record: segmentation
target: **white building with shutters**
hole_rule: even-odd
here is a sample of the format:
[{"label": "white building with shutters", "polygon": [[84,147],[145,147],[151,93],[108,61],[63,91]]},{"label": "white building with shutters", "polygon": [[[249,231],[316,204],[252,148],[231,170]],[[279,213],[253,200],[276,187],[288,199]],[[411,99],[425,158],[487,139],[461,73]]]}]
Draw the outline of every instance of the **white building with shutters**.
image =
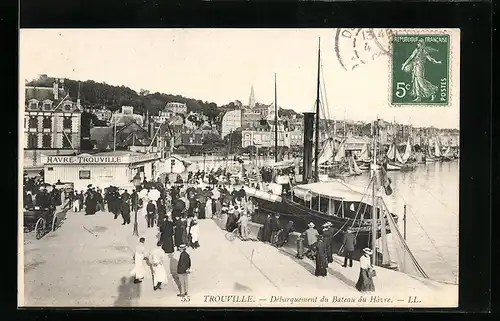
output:
[{"label": "white building with shutters", "polygon": [[23,139],[24,155],[23,167],[41,167],[42,165],[40,157],[41,153],[48,155],[63,155],[70,154],[80,149],[81,135],[81,116],[82,110],[79,104],[72,101],[63,88],[61,83],[56,79],[53,87],[42,87],[26,86],[25,91],[25,107],[23,121],[24,135]]}]

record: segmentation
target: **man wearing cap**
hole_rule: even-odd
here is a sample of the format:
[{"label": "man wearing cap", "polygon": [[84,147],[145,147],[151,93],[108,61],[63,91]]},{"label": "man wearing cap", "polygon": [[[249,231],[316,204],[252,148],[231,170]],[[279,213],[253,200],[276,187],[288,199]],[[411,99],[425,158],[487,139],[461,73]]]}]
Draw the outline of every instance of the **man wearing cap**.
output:
[{"label": "man wearing cap", "polygon": [[332,263],[333,261],[333,257],[332,244],[334,232],[332,227],[332,223],[330,222],[326,222],[323,226],[323,233],[322,233],[326,250],[327,259],[328,263]]},{"label": "man wearing cap", "polygon": [[183,297],[188,295],[188,273],[190,272],[191,264],[190,256],[186,251],[186,244],[181,244],[179,247],[179,251],[181,251],[177,267],[177,274],[179,279],[180,285],[180,292],[177,296]]},{"label": "man wearing cap", "polygon": [[271,238],[271,244],[276,244],[278,240],[278,235],[281,228],[280,225],[279,219],[280,215],[278,213],[274,213],[276,214],[272,217],[271,225],[271,229],[272,233]]},{"label": "man wearing cap", "polygon": [[348,259],[349,261],[349,267],[352,267],[353,265],[352,255],[355,248],[356,242],[356,236],[353,234],[351,229],[349,228],[343,237],[343,242],[342,244],[344,248],[344,262],[343,267],[347,267]]},{"label": "man wearing cap", "polygon": [[154,220],[156,213],[156,207],[153,203],[152,200],[149,200],[147,205],[146,208],[147,213],[146,215],[147,223],[147,227],[150,228],[154,227]]},{"label": "man wearing cap", "polygon": [[290,220],[285,227],[280,235],[280,239],[278,243],[277,244],[276,243],[277,247],[282,247],[288,240],[290,233],[294,232],[295,230],[294,226],[294,222]]}]

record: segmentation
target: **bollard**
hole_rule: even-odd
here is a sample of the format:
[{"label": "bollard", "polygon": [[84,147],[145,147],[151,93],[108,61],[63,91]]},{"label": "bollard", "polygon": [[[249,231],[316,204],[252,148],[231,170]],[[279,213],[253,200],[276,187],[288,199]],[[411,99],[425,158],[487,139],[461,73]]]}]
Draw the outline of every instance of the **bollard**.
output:
[{"label": "bollard", "polygon": [[297,253],[296,257],[300,259],[302,259],[304,256],[304,240],[300,235],[297,239]]}]

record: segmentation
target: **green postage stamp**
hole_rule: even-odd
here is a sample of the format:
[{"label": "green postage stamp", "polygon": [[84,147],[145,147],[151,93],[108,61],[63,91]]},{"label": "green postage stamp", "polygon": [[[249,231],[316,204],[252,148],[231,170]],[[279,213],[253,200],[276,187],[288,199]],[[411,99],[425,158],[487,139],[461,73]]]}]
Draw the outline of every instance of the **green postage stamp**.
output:
[{"label": "green postage stamp", "polygon": [[407,34],[399,34],[393,36],[391,41],[392,53],[391,73],[392,78],[391,91],[391,105],[424,105],[437,106],[441,105],[445,106],[449,105],[450,99],[450,36],[445,34],[435,35]]}]

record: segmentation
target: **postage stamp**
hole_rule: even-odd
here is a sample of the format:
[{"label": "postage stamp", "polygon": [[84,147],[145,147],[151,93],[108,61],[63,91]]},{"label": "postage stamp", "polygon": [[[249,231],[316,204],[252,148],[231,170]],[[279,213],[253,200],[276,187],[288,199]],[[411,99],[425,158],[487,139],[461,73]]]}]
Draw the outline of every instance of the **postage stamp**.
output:
[{"label": "postage stamp", "polygon": [[399,34],[393,36],[391,42],[391,52],[392,56],[391,73],[392,86],[391,91],[391,105],[448,105],[450,100],[449,98],[450,76],[449,68],[450,48],[450,39],[449,35],[430,35],[408,34]]}]

